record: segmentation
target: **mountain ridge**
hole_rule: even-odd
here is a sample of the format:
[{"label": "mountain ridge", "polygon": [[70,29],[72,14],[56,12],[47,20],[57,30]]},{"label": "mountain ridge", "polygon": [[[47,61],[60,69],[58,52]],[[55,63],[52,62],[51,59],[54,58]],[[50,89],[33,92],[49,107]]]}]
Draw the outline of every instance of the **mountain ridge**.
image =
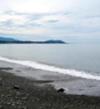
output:
[{"label": "mountain ridge", "polygon": [[23,43],[26,44],[24,43],[28,44],[26,43],[31,44],[29,43],[34,44],[63,44],[67,43],[62,40],[53,40],[53,39],[41,41],[37,41],[25,40],[21,40],[9,37],[4,37],[0,36],[0,43],[4,44],[5,43],[12,44],[10,43],[23,44]]}]

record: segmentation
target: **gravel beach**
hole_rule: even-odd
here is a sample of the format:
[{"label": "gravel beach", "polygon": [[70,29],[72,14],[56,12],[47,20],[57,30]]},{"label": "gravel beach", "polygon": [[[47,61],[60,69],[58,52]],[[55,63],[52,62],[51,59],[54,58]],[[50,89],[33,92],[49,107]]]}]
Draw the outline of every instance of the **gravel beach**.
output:
[{"label": "gravel beach", "polygon": [[31,80],[23,77],[16,76],[10,73],[7,73],[12,69],[10,68],[0,68],[0,109],[100,109],[100,97],[88,96],[80,95],[76,95],[66,94],[63,92],[59,92],[52,86],[47,83],[52,82],[52,81],[35,80]]}]

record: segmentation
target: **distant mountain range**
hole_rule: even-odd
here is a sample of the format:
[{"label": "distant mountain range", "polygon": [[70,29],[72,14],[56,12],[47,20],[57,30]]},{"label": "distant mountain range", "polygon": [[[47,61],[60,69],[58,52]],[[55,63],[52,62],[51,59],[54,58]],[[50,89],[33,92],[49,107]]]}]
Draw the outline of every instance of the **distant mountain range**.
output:
[{"label": "distant mountain range", "polygon": [[10,44],[14,43],[19,44],[32,44],[30,43],[35,44],[64,44],[67,43],[61,40],[53,40],[39,41],[35,41],[25,40],[25,41],[12,38],[8,37],[0,37],[0,44],[7,44],[5,43]]}]

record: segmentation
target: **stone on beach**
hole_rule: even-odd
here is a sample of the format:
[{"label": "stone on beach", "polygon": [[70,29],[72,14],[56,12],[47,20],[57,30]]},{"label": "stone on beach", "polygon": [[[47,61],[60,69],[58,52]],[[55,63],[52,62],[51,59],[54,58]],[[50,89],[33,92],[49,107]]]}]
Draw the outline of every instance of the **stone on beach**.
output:
[{"label": "stone on beach", "polygon": [[62,92],[62,93],[66,90],[62,88],[61,88],[56,91],[58,92]]},{"label": "stone on beach", "polygon": [[20,88],[18,85],[14,85],[13,88],[17,90],[21,89]]}]

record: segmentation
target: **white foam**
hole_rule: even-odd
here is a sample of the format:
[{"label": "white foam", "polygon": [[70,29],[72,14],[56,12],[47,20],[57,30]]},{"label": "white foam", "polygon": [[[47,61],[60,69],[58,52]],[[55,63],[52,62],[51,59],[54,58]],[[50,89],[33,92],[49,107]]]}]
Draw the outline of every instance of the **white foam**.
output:
[{"label": "white foam", "polygon": [[22,65],[36,69],[38,69],[46,71],[55,72],[65,74],[72,76],[84,78],[89,79],[100,80],[100,76],[93,75],[87,72],[74,70],[72,69],[66,69],[53,66],[40,63],[37,62],[24,60],[25,61],[21,60],[16,60],[3,57],[0,56],[0,60],[2,61],[6,61],[6,62],[18,64]]}]

